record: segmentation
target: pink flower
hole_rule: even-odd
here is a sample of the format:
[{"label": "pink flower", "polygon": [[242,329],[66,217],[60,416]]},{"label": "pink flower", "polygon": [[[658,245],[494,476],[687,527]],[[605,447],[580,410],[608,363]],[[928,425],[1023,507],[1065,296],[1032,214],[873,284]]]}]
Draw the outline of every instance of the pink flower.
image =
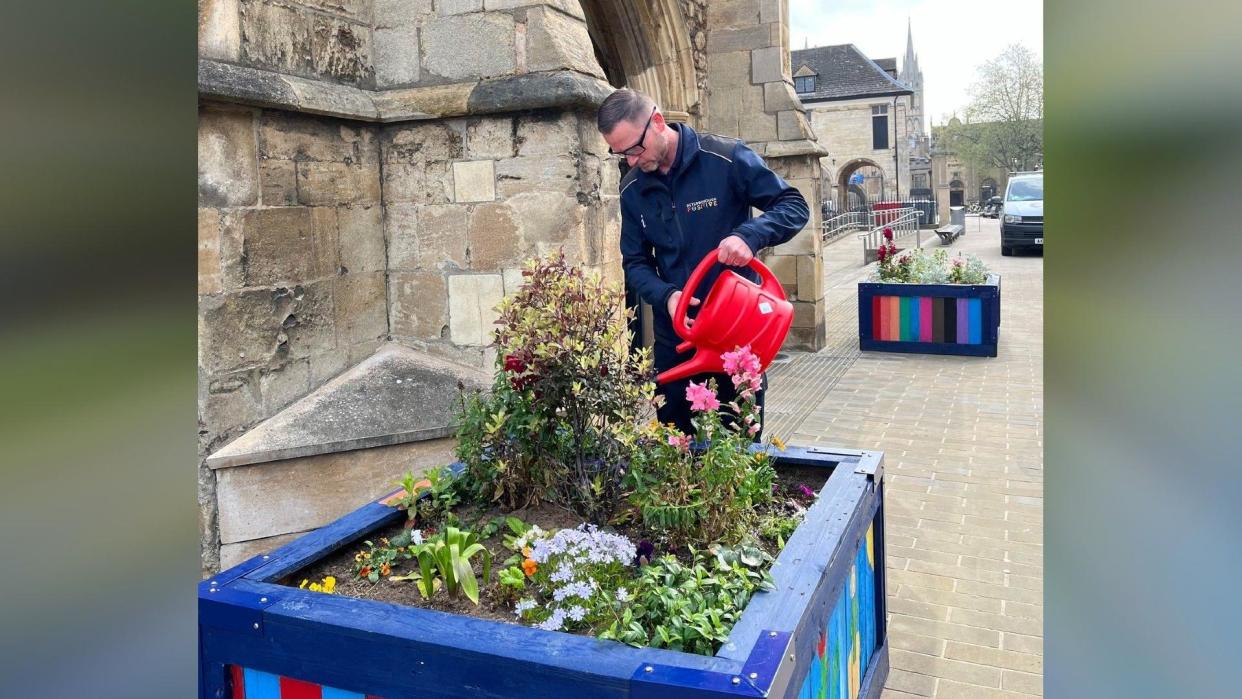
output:
[{"label": "pink flower", "polygon": [[726,373],[735,376],[741,373],[759,374],[761,369],[759,358],[751,350],[749,344],[732,351],[722,354],[723,366]]},{"label": "pink flower", "polygon": [[704,384],[690,382],[686,392],[686,399],[691,402],[691,409],[697,411],[702,411],[715,410],[719,408],[720,404],[714,391]]},{"label": "pink flower", "polygon": [[758,432],[761,426],[757,424],[752,424],[747,430],[748,434],[752,436]]},{"label": "pink flower", "polygon": [[670,434],[667,439],[669,445],[674,446],[684,451],[689,449],[691,438],[687,435],[680,435]]}]

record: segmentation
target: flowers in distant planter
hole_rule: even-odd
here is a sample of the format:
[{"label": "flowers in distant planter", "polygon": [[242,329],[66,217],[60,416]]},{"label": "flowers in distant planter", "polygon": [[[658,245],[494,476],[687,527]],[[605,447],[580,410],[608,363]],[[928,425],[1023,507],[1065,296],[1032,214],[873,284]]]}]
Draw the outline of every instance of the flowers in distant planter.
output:
[{"label": "flowers in distant planter", "polygon": [[872,277],[872,281],[892,283],[941,284],[981,284],[986,282],[989,271],[979,258],[971,253],[959,254],[951,258],[945,250],[937,250],[931,253],[919,248],[896,252],[894,247],[890,252],[882,245],[877,272]]}]

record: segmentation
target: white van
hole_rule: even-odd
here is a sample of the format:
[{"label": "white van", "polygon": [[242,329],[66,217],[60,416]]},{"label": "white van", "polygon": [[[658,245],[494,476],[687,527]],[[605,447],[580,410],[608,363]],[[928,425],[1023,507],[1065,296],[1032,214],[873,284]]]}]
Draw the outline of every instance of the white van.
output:
[{"label": "white van", "polygon": [[1014,249],[1020,247],[1029,248],[1038,247],[1042,252],[1043,242],[1043,171],[1014,173],[1009,178],[1002,205],[1001,248],[1002,255],[1012,255]]}]

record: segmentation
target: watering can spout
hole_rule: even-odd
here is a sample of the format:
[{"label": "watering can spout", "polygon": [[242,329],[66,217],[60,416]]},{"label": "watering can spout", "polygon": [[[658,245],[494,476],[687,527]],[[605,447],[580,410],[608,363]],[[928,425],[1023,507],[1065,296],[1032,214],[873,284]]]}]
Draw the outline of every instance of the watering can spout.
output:
[{"label": "watering can spout", "polygon": [[686,313],[695,289],[715,262],[718,254],[714,249],[700,262],[689,278],[671,318],[674,331],[685,340],[676,347],[678,354],[693,348],[697,351],[691,359],[658,375],[656,381],[663,384],[698,374],[723,372],[723,354],[749,344],[764,369],[774,359],[792,324],[793,308],[786,298],[781,284],[766,266],[754,258],[747,264],[762,278],[762,286],[734,273],[720,274],[700,308],[693,327],[686,322]]}]

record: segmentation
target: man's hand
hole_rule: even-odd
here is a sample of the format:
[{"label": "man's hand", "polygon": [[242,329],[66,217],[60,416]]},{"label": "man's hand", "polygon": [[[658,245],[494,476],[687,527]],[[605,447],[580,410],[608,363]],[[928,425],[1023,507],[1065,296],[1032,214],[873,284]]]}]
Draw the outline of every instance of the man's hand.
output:
[{"label": "man's hand", "polygon": [[[669,298],[667,304],[667,308],[670,318],[674,315],[678,303],[683,293],[681,290],[676,290]],[[689,303],[689,307],[698,306],[700,301],[697,297],[691,297]],[[693,325],[694,319],[688,316],[685,319],[687,327]]]},{"label": "man's hand", "polygon": [[732,266],[743,266],[748,264],[754,256],[748,244],[740,237],[736,235],[731,235],[722,240],[718,247],[718,259],[720,263]]}]

